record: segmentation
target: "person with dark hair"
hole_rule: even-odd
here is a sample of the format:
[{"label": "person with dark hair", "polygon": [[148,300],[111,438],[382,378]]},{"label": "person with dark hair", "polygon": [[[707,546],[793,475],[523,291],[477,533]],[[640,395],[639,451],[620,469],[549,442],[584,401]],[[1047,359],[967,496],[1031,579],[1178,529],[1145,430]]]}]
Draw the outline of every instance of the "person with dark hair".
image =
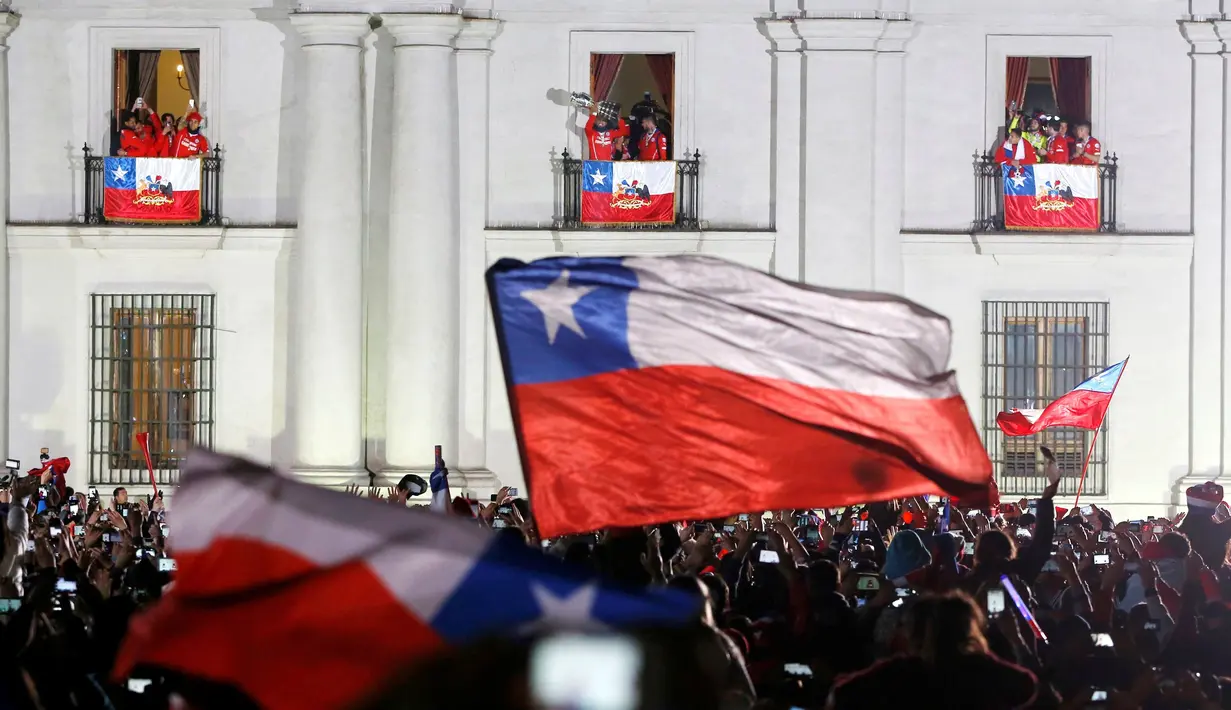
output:
[{"label": "person with dark hair", "polygon": [[1024,668],[1001,660],[992,655],[982,630],[985,622],[983,613],[967,595],[959,593],[921,596],[909,611],[907,622],[908,653],[883,660],[865,671],[840,679],[832,692],[827,707],[835,710],[898,707],[925,698],[929,708],[979,708],[984,710],[1031,707],[1038,692],[1038,677]]},{"label": "person with dark hair", "polygon": [[1046,128],[1047,136],[1046,162],[1053,164],[1068,164],[1070,155],[1068,144],[1066,138],[1060,133],[1060,124],[1054,121],[1048,123]]},{"label": "person with dark hair", "polygon": [[1090,135],[1091,131],[1090,123],[1083,121],[1075,125],[1076,132],[1073,157],[1070,162],[1074,164],[1089,165],[1098,165],[1101,161],[1101,143]]},{"label": "person with dark hair", "polygon": [[651,114],[644,117],[641,122],[643,130],[639,143],[638,159],[646,161],[669,160],[666,136],[658,130],[656,117]]},{"label": "person with dark hair", "polygon": [[1024,165],[1032,165],[1038,163],[1038,157],[1033,147],[1023,139],[1020,129],[1015,128],[1010,130],[1008,138],[1001,146],[995,155],[996,163],[1018,167]]}]

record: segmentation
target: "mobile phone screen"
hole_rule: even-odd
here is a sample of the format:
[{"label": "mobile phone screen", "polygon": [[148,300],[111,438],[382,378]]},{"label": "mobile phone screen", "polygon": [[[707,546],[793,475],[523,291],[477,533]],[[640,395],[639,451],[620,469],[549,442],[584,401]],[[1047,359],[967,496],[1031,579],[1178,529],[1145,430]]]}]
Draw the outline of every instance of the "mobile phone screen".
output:
[{"label": "mobile phone screen", "polygon": [[777,552],[770,550],[762,550],[759,555],[759,562],[769,564],[775,564],[779,563],[779,556]]},{"label": "mobile phone screen", "polygon": [[1003,613],[1005,609],[1005,597],[1004,590],[1000,589],[989,589],[987,593],[987,608],[989,616],[996,617]]},{"label": "mobile phone screen", "polygon": [[633,708],[639,705],[641,695],[640,680],[644,663],[643,651],[635,640],[620,635],[586,636],[569,634],[549,636],[537,642],[531,651],[529,662],[529,689],[533,704],[538,707]]}]

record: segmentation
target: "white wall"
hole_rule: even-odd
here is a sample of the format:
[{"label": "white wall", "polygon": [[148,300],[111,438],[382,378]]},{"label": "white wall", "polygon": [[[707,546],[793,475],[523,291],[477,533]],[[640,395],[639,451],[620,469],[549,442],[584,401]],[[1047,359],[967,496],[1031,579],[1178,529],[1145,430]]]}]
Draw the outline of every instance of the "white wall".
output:
[{"label": "white wall", "polygon": [[94,293],[216,294],[215,448],[269,462],[272,441],[280,432],[283,388],[278,386],[279,360],[286,345],[276,335],[284,330],[277,321],[280,303],[285,299],[282,252],[287,230],[142,230],[82,229],[51,227],[10,227],[10,411],[10,455],[23,461],[35,461],[40,447],[50,447],[53,456],[68,456],[73,462],[68,484],[82,488],[88,472],[89,421],[90,295]]},{"label": "white wall", "polygon": [[1109,302],[1109,361],[1132,357],[1114,401],[1108,436],[1108,490],[1105,496],[1086,495],[1081,499],[1096,503],[1114,502],[1117,518],[1153,514],[1174,503],[1174,483],[1188,472],[1188,319],[1192,239],[1185,237],[1076,237],[986,236],[973,243],[968,235],[911,237],[904,246],[906,295],[951,318],[953,329],[952,366],[958,374],[960,388],[975,422],[982,430],[983,346],[981,303],[985,300],[1102,301]]}]

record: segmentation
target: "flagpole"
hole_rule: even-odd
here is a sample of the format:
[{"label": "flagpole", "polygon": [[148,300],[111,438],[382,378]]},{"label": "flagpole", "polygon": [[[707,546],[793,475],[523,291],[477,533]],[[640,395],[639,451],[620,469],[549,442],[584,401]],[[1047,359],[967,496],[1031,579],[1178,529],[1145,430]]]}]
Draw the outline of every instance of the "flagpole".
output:
[{"label": "flagpole", "polygon": [[1129,357],[1125,357],[1123,366],[1110,394],[1108,400],[1108,410],[1105,410],[1104,415],[1094,433],[1089,451],[1085,460],[1074,501],[1074,508],[1077,508],[1087,475],[1088,468],[1097,440],[1111,403],[1114,399],[1114,394],[1122,377],[1124,372],[1127,368]]}]

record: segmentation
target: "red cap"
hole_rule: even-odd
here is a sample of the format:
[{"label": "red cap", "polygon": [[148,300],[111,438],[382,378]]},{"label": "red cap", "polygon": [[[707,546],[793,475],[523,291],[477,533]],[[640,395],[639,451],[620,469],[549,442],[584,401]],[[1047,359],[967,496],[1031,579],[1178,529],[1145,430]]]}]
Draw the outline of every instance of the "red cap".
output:
[{"label": "red cap", "polygon": [[195,111],[193,111],[186,116],[186,121],[192,121],[194,120],[200,122],[204,121],[202,115]]}]

